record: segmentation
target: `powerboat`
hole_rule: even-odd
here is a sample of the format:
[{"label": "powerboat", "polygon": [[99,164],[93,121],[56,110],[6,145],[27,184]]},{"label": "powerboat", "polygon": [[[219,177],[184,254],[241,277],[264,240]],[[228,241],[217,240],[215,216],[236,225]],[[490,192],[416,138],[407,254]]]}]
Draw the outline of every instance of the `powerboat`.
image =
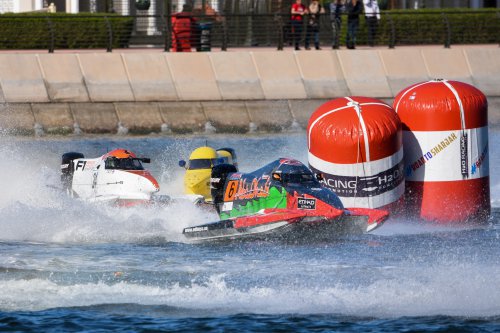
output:
[{"label": "powerboat", "polygon": [[321,185],[322,174],[313,174],[311,170],[298,160],[287,158],[280,158],[251,173],[239,173],[235,166],[230,164],[215,165],[212,169],[210,182],[212,202],[220,217],[219,221],[184,228],[183,233],[188,241],[199,242],[233,239],[262,239],[271,240],[276,239],[296,241],[328,241],[344,235],[359,234],[369,232],[381,226],[390,214],[383,210],[360,208],[345,208],[337,195],[329,189]]},{"label": "powerboat", "polygon": [[150,163],[150,158],[138,157],[132,152],[126,149],[116,149],[96,158],[85,158],[82,153],[74,152],[69,152],[62,155],[61,170],[61,181],[63,189],[72,197],[93,202],[104,202],[111,203],[121,206],[131,206],[139,204],[162,203],[169,203],[170,197],[156,194],[160,189],[158,182],[149,171],[144,168],[143,163]]},{"label": "powerboat", "polygon": [[190,155],[188,161],[182,160],[178,161],[180,166],[186,169],[184,177],[184,195],[194,198],[197,197],[206,202],[210,203],[212,199],[210,187],[210,179],[213,167],[217,165],[224,164],[233,165],[237,170],[237,157],[234,149],[230,148],[223,148],[217,149],[207,146],[203,146],[195,149]]}]

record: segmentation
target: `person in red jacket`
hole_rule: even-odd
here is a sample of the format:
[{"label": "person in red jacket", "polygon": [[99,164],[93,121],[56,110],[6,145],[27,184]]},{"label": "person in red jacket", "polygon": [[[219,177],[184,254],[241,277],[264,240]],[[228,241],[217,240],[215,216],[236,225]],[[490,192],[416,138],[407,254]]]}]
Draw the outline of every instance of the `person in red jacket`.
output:
[{"label": "person in red jacket", "polygon": [[299,48],[303,27],[304,24],[303,17],[307,12],[307,8],[301,2],[301,0],[295,0],[295,4],[292,4],[291,11],[291,20],[293,32],[293,37],[295,45],[295,50],[300,50],[300,46]]},{"label": "person in red jacket", "polygon": [[191,52],[192,36],[192,32],[195,21],[196,20],[192,17],[191,8],[189,5],[185,4],[182,11],[173,15],[172,16],[172,52]]}]

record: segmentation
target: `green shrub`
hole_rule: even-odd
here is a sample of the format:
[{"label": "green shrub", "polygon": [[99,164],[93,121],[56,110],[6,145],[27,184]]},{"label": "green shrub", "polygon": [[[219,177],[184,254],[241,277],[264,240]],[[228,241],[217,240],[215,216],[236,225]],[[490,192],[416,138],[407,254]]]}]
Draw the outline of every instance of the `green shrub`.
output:
[{"label": "green shrub", "polygon": [[[119,48],[128,47],[133,27],[133,18],[115,15],[91,14],[70,14],[62,13],[46,14],[6,14],[0,15],[0,49],[47,49],[52,46],[56,49],[79,48]],[[110,42],[109,27],[111,31],[111,44]]]},{"label": "green shrub", "polygon": [[[500,40],[500,17],[498,11],[485,9],[481,10],[434,10],[404,10],[383,11],[378,32],[378,44],[389,45],[392,38],[395,45],[404,45],[437,44],[443,45],[450,44],[477,44],[498,43]],[[366,27],[363,23],[360,33],[360,43],[366,42]]]}]

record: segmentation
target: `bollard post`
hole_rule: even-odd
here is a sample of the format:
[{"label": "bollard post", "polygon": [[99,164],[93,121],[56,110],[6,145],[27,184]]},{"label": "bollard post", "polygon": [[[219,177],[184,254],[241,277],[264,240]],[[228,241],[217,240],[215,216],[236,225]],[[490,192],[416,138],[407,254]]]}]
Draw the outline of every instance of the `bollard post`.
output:
[{"label": "bollard post", "polygon": [[54,53],[55,36],[52,22],[48,16],[46,18],[48,27],[49,35],[49,40],[48,53]]},{"label": "bollard post", "polygon": [[172,20],[171,1],[169,0],[165,0],[165,13],[164,17],[165,21],[165,28],[166,32],[165,39],[164,52],[169,52],[172,47]]},{"label": "bollard post", "polygon": [[106,17],[108,16],[104,16],[104,19],[106,24],[108,35],[107,52],[112,52],[112,48],[113,38],[112,28],[108,18]]},{"label": "bollard post", "polygon": [[450,24],[448,18],[444,12],[440,13],[442,14],[444,24],[445,32],[445,36],[444,47],[446,48],[450,48],[451,42],[451,33]]},{"label": "bollard post", "polygon": [[389,40],[389,49],[394,49],[395,47],[395,38],[396,40],[395,33],[395,26],[394,21],[390,13],[385,13],[389,24],[390,29]]},{"label": "bollard post", "polygon": [[278,45],[277,50],[278,50],[282,51],[284,47],[284,33],[283,29],[284,29],[283,23],[283,19],[280,13],[277,17],[278,25]]},{"label": "bollard post", "polygon": [[222,19],[222,24],[223,36],[221,50],[223,51],[227,51],[228,37],[228,31],[227,26],[226,17],[225,15]]}]

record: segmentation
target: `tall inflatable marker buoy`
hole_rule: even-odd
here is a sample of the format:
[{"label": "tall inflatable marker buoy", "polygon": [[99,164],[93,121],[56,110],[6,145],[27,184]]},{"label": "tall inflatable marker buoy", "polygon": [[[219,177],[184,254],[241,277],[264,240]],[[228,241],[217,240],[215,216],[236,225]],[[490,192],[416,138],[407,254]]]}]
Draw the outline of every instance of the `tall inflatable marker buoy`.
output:
[{"label": "tall inflatable marker buoy", "polygon": [[378,208],[382,207],[391,210],[392,206],[396,206],[404,193],[403,156],[402,133],[401,122],[391,106],[379,100],[366,97],[345,97],[329,101],[320,106],[310,117],[307,131],[308,135],[308,157],[309,165],[314,172],[323,175],[323,184],[334,191],[340,198],[345,207]]},{"label": "tall inflatable marker buoy", "polygon": [[403,141],[405,153],[406,201],[408,211],[414,216],[430,221],[442,223],[464,222],[468,221],[483,222],[488,219],[490,211],[488,136],[487,100],[484,94],[476,88],[466,83],[438,79],[413,85],[400,92],[395,98],[393,105],[403,124]]}]

